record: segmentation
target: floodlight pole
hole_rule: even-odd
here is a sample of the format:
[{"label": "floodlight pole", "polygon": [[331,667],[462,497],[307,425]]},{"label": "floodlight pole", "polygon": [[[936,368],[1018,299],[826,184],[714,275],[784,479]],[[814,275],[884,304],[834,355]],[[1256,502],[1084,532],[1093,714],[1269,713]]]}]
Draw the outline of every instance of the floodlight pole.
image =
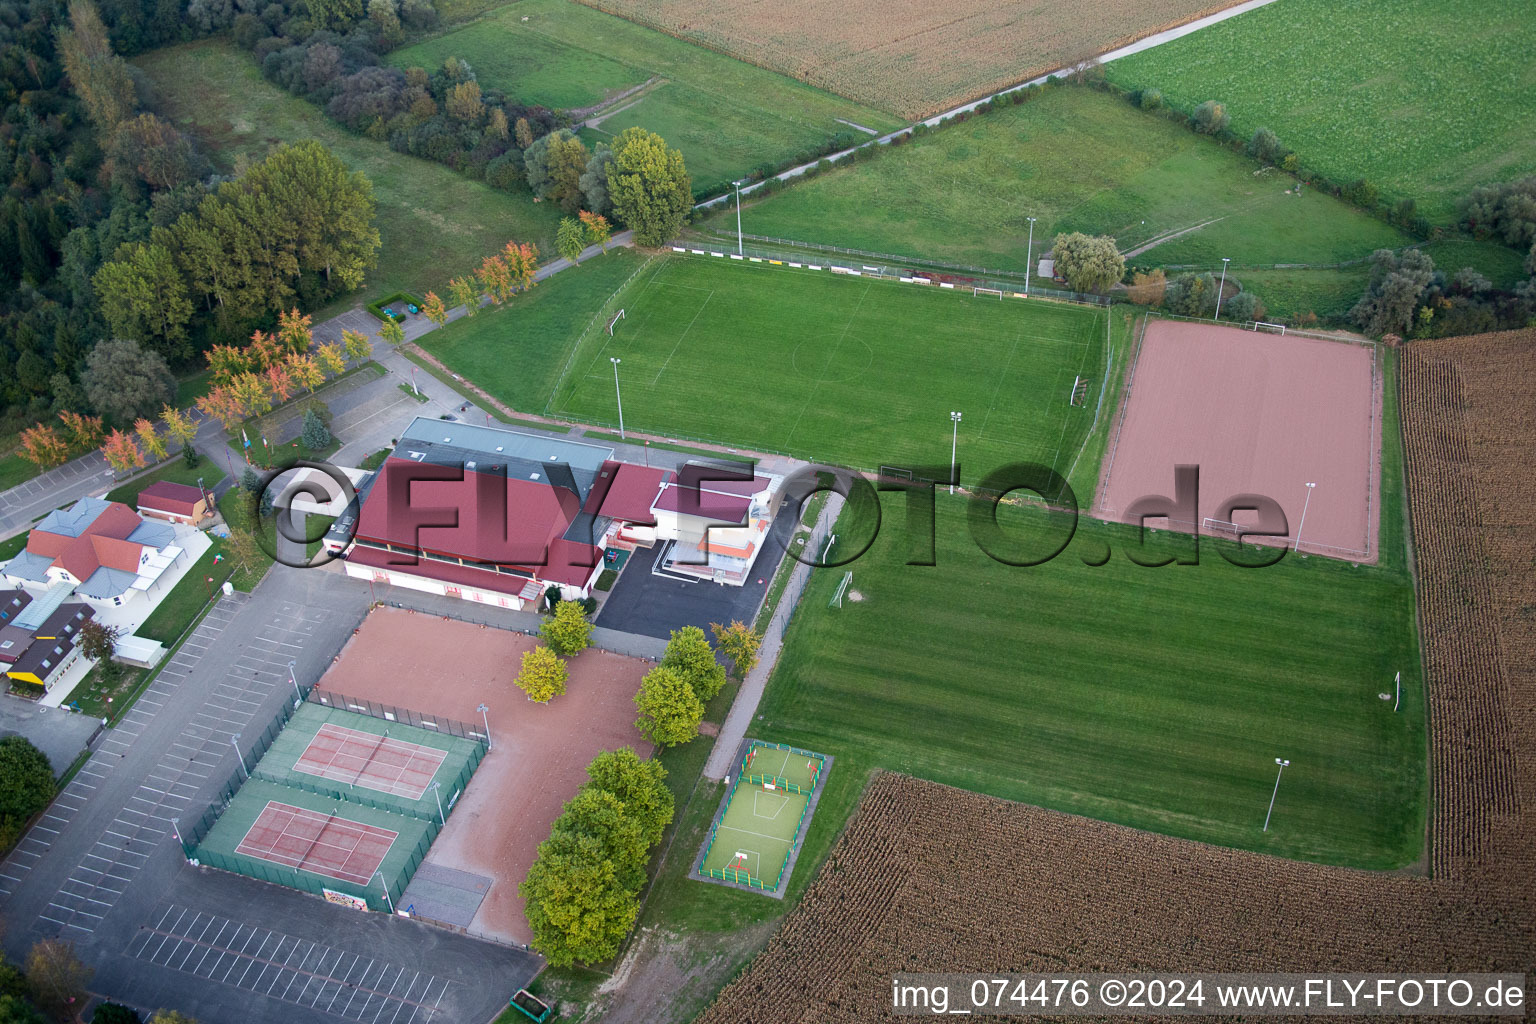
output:
[{"label": "floodlight pole", "polygon": [[1224,281],[1226,270],[1231,258],[1222,258],[1223,265],[1217,298],[1215,314],[1215,320],[1219,321],[1220,317],[1220,310],[1224,287]]},{"label": "floodlight pole", "polygon": [[957,447],[958,425],[962,418],[962,413],[957,410],[950,413],[953,427],[952,432],[952,447],[951,478],[949,493],[953,495],[957,476]]},{"label": "floodlight pole", "polygon": [[237,755],[237,760],[240,766],[242,774],[246,780],[249,780],[249,773],[245,765],[243,755],[238,745],[238,740],[241,734],[235,732],[231,737],[231,742]]},{"label": "floodlight pole", "polygon": [[476,709],[482,714],[482,716],[487,742],[487,753],[491,748],[491,736],[488,724],[488,706],[484,703],[480,703]]},{"label": "floodlight pole", "polygon": [[419,396],[420,393],[416,383],[416,368],[414,364],[411,367],[411,382],[413,393]]},{"label": "floodlight pole", "polygon": [[1298,551],[1307,512],[1309,505],[1312,492],[1315,487],[1315,482],[1307,482],[1306,486],[1308,489],[1302,516],[1298,526],[1297,534],[1293,548],[1293,552]]},{"label": "floodlight pole", "polygon": [[303,695],[297,682],[295,673],[296,665],[296,661],[291,659],[288,664],[290,675],[290,679],[294,687],[296,695],[296,698],[295,709],[303,702]]},{"label": "floodlight pole", "polygon": [[437,801],[440,819],[440,825],[445,826],[446,822],[440,795],[440,781],[434,781],[431,786]]},{"label": "floodlight pole", "polygon": [[623,419],[621,390],[620,390],[618,369],[621,359],[617,357],[610,357],[610,360],[613,365],[616,393],[616,398],[618,410],[621,439],[625,439],[625,432]]},{"label": "floodlight pole", "polygon": [[1286,759],[1276,758],[1275,762],[1279,767],[1277,773],[1277,778],[1272,797],[1266,817],[1263,831],[1267,832],[1278,790],[1284,767],[1289,766],[1290,761]]},{"label": "floodlight pole", "polygon": [[381,871],[376,871],[375,877],[379,880],[383,889],[386,902],[390,913],[394,915],[395,911],[393,904],[387,885],[382,875]]},{"label": "floodlight pole", "polygon": [[190,857],[185,848],[185,843],[179,832],[179,817],[170,817],[170,821],[172,828],[173,835],[183,852],[184,858],[190,861]]},{"label": "floodlight pole", "polygon": [[741,215],[741,192],[740,190],[741,182],[738,180],[733,182],[736,194],[736,208],[738,228],[738,255],[744,255]]},{"label": "floodlight pole", "polygon": [[1029,225],[1029,238],[1027,247],[1026,266],[1025,297],[1029,297],[1030,282],[1034,272],[1032,261],[1032,239],[1033,229],[1036,217],[1028,217]]}]

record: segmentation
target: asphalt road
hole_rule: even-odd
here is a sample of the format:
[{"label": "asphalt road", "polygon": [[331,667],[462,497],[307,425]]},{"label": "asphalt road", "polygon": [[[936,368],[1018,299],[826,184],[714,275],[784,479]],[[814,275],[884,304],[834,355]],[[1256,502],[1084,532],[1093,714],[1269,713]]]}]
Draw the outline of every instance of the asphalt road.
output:
[{"label": "asphalt road", "polygon": [[370,1021],[486,1021],[538,970],[538,958],[524,951],[473,940],[402,919],[348,910],[284,888],[187,864],[171,831],[172,817],[191,823],[236,771],[233,734],[257,734],[295,694],[287,676],[290,658],[301,681],[321,674],[367,610],[368,589],[337,573],[276,566],[254,594],[223,598],[124,720],[104,737],[82,772],[56,801],[49,830],[33,829],[0,868],[0,913],[6,921],[4,948],[14,962],[40,937],[65,937],[95,970],[94,991],[147,1011],[169,1005],[204,1021],[316,1022],[341,1018]]}]

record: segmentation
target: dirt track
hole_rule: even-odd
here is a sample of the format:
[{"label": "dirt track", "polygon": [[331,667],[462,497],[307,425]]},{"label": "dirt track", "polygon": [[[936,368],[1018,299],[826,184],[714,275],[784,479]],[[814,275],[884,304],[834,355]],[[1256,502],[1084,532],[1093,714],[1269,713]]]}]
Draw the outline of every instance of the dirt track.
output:
[{"label": "dirt track", "polygon": [[647,757],[652,749],[634,728],[633,696],[651,663],[592,648],[571,660],[567,693],[545,705],[532,704],[512,683],[524,652],[539,643],[535,637],[400,609],[380,608],[373,610],[319,683],[321,689],[478,724],[477,704],[486,702],[493,745],[430,853],[427,861],[495,878],[471,927],[478,931],[527,944],[531,937],[517,890],[556,816],[586,778],[585,767],[597,753],[627,745]]}]

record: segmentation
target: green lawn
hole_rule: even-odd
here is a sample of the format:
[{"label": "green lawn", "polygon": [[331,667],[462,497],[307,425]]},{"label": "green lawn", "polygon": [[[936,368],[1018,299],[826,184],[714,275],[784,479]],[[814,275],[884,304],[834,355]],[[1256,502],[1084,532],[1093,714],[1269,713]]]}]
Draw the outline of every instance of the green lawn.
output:
[{"label": "green lawn", "polygon": [[39,468],[33,463],[26,460],[18,453],[13,453],[0,458],[0,491],[7,490],[37,476],[40,472]]},{"label": "green lawn", "polygon": [[441,165],[394,152],[386,144],[351,134],[327,118],[320,108],[266,81],[249,55],[218,39],[169,47],[135,58],[160,95],[159,110],[179,127],[194,133],[221,171],[228,173],[240,158],[259,159],[277,142],[316,139],[372,182],[381,244],[379,263],[363,287],[333,306],[396,291],[442,291],[447,278],[477,268],[482,257],[498,251],[508,239],[535,242],[543,253],[553,254],[553,233],[561,214],[549,204],[534,204],[528,195],[502,193]]},{"label": "green lawn", "polygon": [[136,631],[137,635],[172,646],[211,598],[216,597],[223,582],[229,578],[235,567],[226,552],[224,543],[215,537],[212,544]]},{"label": "green lawn", "polygon": [[1209,98],[1228,103],[1232,130],[1244,136],[1261,126],[1269,127],[1310,166],[1342,182],[1363,177],[1394,198],[1414,197],[1425,215],[1438,223],[1453,220],[1455,201],[1476,185],[1536,170],[1536,75],[1531,74],[1536,25],[1528,0],[1380,0],[1342,4],[1332,0],[1285,0],[1219,23],[1182,38],[1106,65],[1110,79],[1128,88],[1158,87],[1171,105],[1186,112]]},{"label": "green lawn", "polygon": [[174,404],[177,409],[187,409],[193,406],[198,398],[204,397],[212,387],[212,369],[204,369],[178,379]]},{"label": "green lawn", "polygon": [[696,186],[719,186],[765,162],[779,162],[823,143],[836,133],[851,131],[838,117],[884,132],[902,123],[885,114],[754,66],[568,0],[523,0],[504,6],[460,28],[394,52],[388,59],[398,66],[438,67],[449,55],[468,60],[483,85],[501,89],[519,101],[559,108],[586,108],[653,78],[663,79],[587,136],[591,142],[635,125],[657,132],[682,151]]},{"label": "green lawn", "polygon": [[475,316],[462,318],[424,336],[417,344],[451,369],[515,409],[541,413],[577,338],[589,325],[602,303],[644,263],[645,258],[631,249],[616,249],[552,276],[534,288],[513,297],[503,305],[484,308]]},{"label": "green lawn", "polygon": [[[626,425],[636,429],[872,469],[884,464],[948,467],[952,437],[951,410],[961,410],[960,454],[966,480],[973,482],[1000,464],[1028,460],[1067,470],[1076,460],[1093,419],[1105,370],[1106,311],[1092,308],[993,297],[732,260],[680,256],[660,259],[613,301],[628,310],[612,339],[599,329],[585,337],[553,400],[553,412],[588,422],[616,421],[612,357],[620,357]],[[1080,373],[1094,382],[1087,408],[1068,406],[1073,380]]]},{"label": "green lawn", "polygon": [[[1090,89],[1066,87],[1044,92],[1029,102],[951,126],[848,169],[840,169],[744,206],[743,227],[747,233],[1025,272],[1030,216],[1034,216],[1034,254],[1044,252],[1058,231],[1112,234],[1125,252],[1177,231],[1197,228],[1127,259],[1133,266],[1197,265],[1219,269],[1222,256],[1242,264],[1329,264],[1366,257],[1376,248],[1407,246],[1413,238],[1314,189],[1287,196],[1295,181],[1276,171],[1257,173],[1257,164],[1169,121],[1136,110],[1123,100]],[[1289,271],[1289,286],[1272,297],[1256,288],[1277,316],[1336,304],[1331,297],[1346,286],[1357,297],[1354,269]],[[1464,260],[1502,266],[1508,259],[1499,246],[1465,242]],[[734,234],[735,212],[724,209],[703,223],[707,229]]]}]

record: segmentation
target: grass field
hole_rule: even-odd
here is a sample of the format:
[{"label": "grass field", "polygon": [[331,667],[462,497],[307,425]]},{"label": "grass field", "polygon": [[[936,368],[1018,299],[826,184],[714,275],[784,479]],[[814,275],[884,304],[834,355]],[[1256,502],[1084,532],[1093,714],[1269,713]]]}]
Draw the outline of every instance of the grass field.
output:
[{"label": "grass field", "polygon": [[[1179,126],[1136,110],[1124,101],[1090,89],[1064,87],[1042,93],[1035,100],[944,129],[851,168],[834,171],[743,207],[743,227],[747,233],[1025,272],[1030,216],[1035,216],[1034,253],[1041,254],[1059,230],[1113,235],[1124,252],[1185,229],[1194,229],[1128,258],[1131,265],[1220,267],[1221,256],[1242,264],[1330,264],[1367,257],[1375,248],[1407,246],[1413,238],[1314,189],[1286,196],[1294,180],[1275,171],[1256,174],[1257,164]],[[1338,307],[1337,293],[1359,294],[1363,268],[1285,270],[1286,287],[1272,295],[1255,288],[1277,316]],[[1461,242],[1461,257],[1493,276],[1509,259],[1502,246]],[[733,208],[716,214],[703,224],[708,229],[734,234]]]},{"label": "grass field", "polygon": [[135,58],[160,95],[158,110],[181,128],[196,135],[221,172],[229,173],[240,159],[260,159],[276,143],[306,139],[320,140],[352,170],[360,171],[372,182],[381,244],[379,262],[362,289],[331,304],[337,306],[399,290],[441,290],[447,278],[471,270],[510,239],[535,242],[543,253],[551,254],[560,211],[545,204],[535,205],[529,196],[500,192],[437,164],[392,151],[386,144],[346,132],[313,104],[289,94],[264,79],[250,56],[217,39],[169,47]]},{"label": "grass field", "polygon": [[1536,77],[1531,74],[1531,54],[1536,48],[1536,21],[1526,0],[1381,0],[1340,4],[1334,0],[1285,0],[1235,17],[1177,40],[1106,65],[1110,79],[1129,88],[1158,87],[1171,105],[1186,112],[1209,98],[1228,103],[1233,131],[1245,136],[1261,125],[1270,128],[1310,166],[1341,182],[1363,177],[1394,198],[1415,197],[1422,213],[1439,223],[1452,220],[1456,200],[1476,185],[1536,170]]},{"label": "grass field", "polygon": [[844,118],[881,132],[901,124],[889,115],[763,69],[568,0],[523,0],[501,7],[466,25],[391,53],[389,61],[398,66],[438,67],[450,55],[469,61],[482,85],[501,89],[516,100],[561,109],[590,107],[654,78],[659,80],[642,94],[617,104],[611,117],[583,133],[589,144],[637,125],[657,133],[681,150],[697,186],[717,185],[742,176],[760,164],[788,159],[850,128],[836,119]]},{"label": "grass field", "polygon": [[[1007,300],[769,265],[692,257],[660,259],[613,301],[628,310],[612,339],[599,329],[584,338],[552,402],[552,412],[589,421],[616,421],[612,357],[620,357],[627,426],[869,469],[885,464],[948,467],[952,437],[951,410],[963,412],[959,447],[964,479],[972,482],[1006,462],[1035,461],[1066,471],[1074,462],[1093,421],[1105,368],[1108,313],[1087,307]],[[1094,382],[1086,408],[1068,406],[1072,384],[1079,373]]]},{"label": "grass field", "polygon": [[505,305],[484,308],[475,316],[462,318],[424,336],[417,344],[452,370],[480,386],[511,407],[526,412],[541,412],[578,336],[584,331],[603,302],[644,264],[645,258],[631,249],[618,249],[550,277],[536,287],[511,298]]}]

